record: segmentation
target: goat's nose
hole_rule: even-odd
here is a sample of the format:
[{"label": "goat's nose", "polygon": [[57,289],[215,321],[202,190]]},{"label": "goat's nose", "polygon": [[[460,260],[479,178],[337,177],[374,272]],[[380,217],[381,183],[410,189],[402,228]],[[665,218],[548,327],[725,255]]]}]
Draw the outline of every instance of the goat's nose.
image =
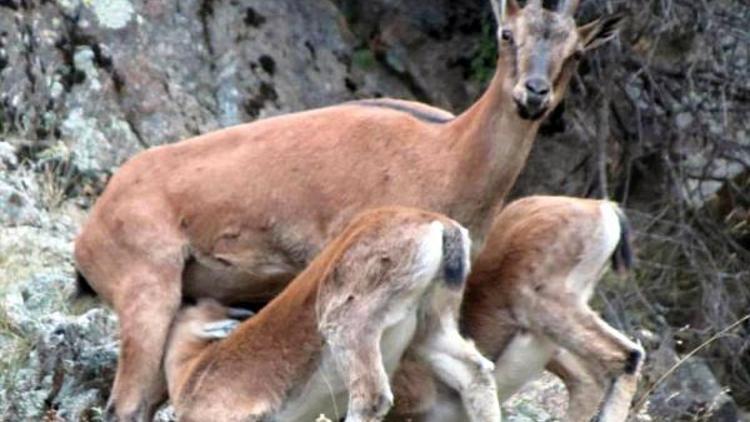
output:
[{"label": "goat's nose", "polygon": [[544,96],[548,94],[550,90],[550,86],[547,80],[540,78],[531,78],[526,81],[525,85],[528,92],[536,96]]}]

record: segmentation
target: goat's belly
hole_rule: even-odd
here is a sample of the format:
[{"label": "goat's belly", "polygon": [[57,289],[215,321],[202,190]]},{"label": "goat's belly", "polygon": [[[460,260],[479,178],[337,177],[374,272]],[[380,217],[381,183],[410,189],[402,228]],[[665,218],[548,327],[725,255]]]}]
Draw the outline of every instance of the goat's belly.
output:
[{"label": "goat's belly", "polygon": [[[453,391],[442,391],[438,398],[423,420],[426,422],[469,422],[469,419],[464,407],[459,396]],[[442,386],[443,390],[448,387]]]},{"label": "goat's belly", "polygon": [[410,344],[416,331],[417,321],[416,311],[408,315],[396,325],[392,326],[385,331],[380,343],[380,347],[383,358],[383,363],[390,378],[393,375],[404,353]]},{"label": "goat's belly", "polygon": [[183,274],[183,293],[185,297],[197,298],[210,297],[226,304],[245,302],[266,302],[283,290],[299,271],[289,266],[266,267],[251,271],[240,267],[209,265],[196,261],[192,261],[187,265]]},{"label": "goat's belly", "polygon": [[[330,350],[325,350],[321,365],[307,383],[294,398],[285,403],[282,409],[273,419],[278,422],[305,421],[314,421],[319,415],[324,414],[330,419],[336,421],[344,417],[347,411],[348,395],[343,376],[339,371]],[[380,346],[384,366],[389,377],[394,373],[403,354],[410,344],[416,330],[417,320],[416,312],[412,312],[385,331],[381,339]]]},{"label": "goat's belly", "polygon": [[518,333],[513,338],[495,363],[495,374],[499,400],[501,404],[517,391],[526,383],[539,376],[552,357],[556,348],[555,344],[547,338],[529,333]]}]

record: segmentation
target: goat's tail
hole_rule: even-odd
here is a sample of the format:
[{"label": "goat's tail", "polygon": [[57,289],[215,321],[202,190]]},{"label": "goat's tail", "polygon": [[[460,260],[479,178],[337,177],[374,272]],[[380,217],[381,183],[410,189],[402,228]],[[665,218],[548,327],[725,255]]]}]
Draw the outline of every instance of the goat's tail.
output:
[{"label": "goat's tail", "polygon": [[461,286],[464,282],[469,271],[468,256],[469,251],[468,236],[462,233],[460,226],[455,224],[446,226],[443,232],[443,277],[449,286]]},{"label": "goat's tail", "polygon": [[71,299],[75,301],[81,299],[85,297],[96,297],[97,295],[96,291],[93,289],[88,281],[78,269],[76,269],[76,291],[72,294]]},{"label": "goat's tail", "polygon": [[620,226],[620,238],[618,243],[612,256],[612,266],[613,270],[621,274],[626,273],[633,268],[634,262],[634,258],[631,241],[631,232],[630,225],[626,216],[622,210],[618,207],[614,206],[615,213],[617,214]]}]

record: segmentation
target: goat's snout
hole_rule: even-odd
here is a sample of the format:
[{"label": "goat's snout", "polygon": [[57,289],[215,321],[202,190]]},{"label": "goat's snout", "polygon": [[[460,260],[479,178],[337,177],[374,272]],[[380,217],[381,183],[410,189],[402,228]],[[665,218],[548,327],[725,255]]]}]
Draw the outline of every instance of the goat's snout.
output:
[{"label": "goat's snout", "polygon": [[548,79],[536,76],[528,78],[523,82],[518,84],[514,92],[514,100],[518,108],[519,115],[524,119],[535,120],[543,116],[547,110],[551,101],[551,85]]},{"label": "goat's snout", "polygon": [[546,98],[550,91],[550,85],[547,80],[542,78],[537,77],[528,79],[525,83],[528,98],[537,101],[542,102]]}]

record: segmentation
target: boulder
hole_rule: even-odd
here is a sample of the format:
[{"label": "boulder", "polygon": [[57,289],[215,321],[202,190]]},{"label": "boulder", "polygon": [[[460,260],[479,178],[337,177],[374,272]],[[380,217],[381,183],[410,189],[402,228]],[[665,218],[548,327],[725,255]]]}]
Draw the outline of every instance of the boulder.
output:
[{"label": "boulder", "polygon": [[[657,387],[649,397],[647,405],[648,413],[654,420],[681,420],[690,421],[695,420],[715,422],[734,422],[739,420],[739,410],[736,404],[729,394],[727,388],[721,385],[704,359],[698,356],[694,356],[685,361],[661,383]],[[650,353],[645,375],[652,383],[678,363],[679,357],[668,342],[664,342],[658,349]]]},{"label": "boulder", "polygon": [[350,33],[340,11],[330,2],[267,1],[223,2],[190,0],[177,3],[122,0],[96,1],[67,0],[56,2],[6,2],[0,6],[0,27],[9,28],[0,35],[0,127],[17,134],[25,143],[18,146],[40,149],[62,139],[72,152],[72,161],[80,172],[108,173],[139,150],[266,116],[336,103],[360,96],[376,96],[382,93],[409,99],[410,91],[376,64],[373,68],[361,69],[351,57],[358,42]]}]

